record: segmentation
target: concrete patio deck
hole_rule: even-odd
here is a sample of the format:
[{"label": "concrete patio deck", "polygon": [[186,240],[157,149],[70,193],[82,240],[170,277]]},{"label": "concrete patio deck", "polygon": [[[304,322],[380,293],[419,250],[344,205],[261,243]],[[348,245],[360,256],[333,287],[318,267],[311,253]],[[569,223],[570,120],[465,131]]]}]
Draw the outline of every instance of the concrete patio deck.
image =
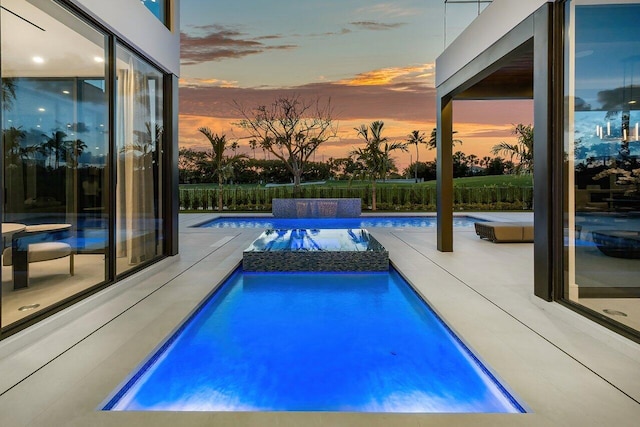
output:
[{"label": "concrete patio deck", "polygon": [[[242,251],[260,233],[260,229],[207,229],[187,227],[214,216],[213,214],[180,215],[180,255],[161,262],[53,316],[35,326],[0,342],[0,425],[4,426],[261,426],[582,426],[636,426],[640,417],[640,346],[594,323],[560,305],[539,300],[533,296],[533,244],[495,244],[479,239],[472,228],[456,229],[453,253],[437,253],[435,229],[369,229],[390,252],[390,261],[531,412],[524,414],[389,414],[309,412],[221,412],[215,413],[145,412],[101,412],[98,407],[149,353],[223,280],[242,259]],[[472,215],[492,220],[528,220],[531,214],[494,213]]]}]

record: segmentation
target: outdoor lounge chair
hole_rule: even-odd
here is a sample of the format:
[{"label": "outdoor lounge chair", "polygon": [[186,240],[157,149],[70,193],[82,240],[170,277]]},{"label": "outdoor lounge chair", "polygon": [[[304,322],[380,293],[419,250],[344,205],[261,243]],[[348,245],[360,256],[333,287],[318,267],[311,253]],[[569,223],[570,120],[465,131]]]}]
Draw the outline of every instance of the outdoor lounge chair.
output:
[{"label": "outdoor lounge chair", "polygon": [[476,222],[474,223],[476,234],[480,237],[496,243],[507,242],[534,242],[533,222]]}]

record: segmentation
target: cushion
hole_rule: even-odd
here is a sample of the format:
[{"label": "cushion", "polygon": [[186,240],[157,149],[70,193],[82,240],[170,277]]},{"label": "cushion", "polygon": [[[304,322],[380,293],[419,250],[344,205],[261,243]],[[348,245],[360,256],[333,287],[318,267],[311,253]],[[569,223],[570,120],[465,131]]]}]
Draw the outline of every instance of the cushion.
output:
[{"label": "cushion", "polygon": [[477,235],[488,240],[495,242],[533,242],[534,236],[533,223],[529,222],[476,222],[474,224]]},{"label": "cushion", "polygon": [[[71,254],[71,247],[68,243],[62,242],[44,242],[38,243],[29,244],[28,251],[28,262],[35,262],[51,260],[67,256]],[[3,265],[6,266],[12,265],[12,249],[9,247],[4,250],[3,255]]]}]

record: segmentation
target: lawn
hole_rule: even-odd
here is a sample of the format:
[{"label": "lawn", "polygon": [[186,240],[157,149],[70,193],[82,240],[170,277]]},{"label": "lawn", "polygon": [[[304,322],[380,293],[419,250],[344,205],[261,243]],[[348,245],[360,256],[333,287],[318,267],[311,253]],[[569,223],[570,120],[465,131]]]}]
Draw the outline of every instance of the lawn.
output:
[{"label": "lawn", "polygon": [[[454,186],[470,188],[473,187],[490,187],[494,186],[501,187],[530,187],[534,184],[532,175],[498,175],[496,176],[482,176],[459,178],[454,179]],[[327,181],[321,184],[305,184],[308,185],[316,185],[330,187],[341,187],[360,188],[370,186],[370,181],[353,181]],[[424,186],[429,187],[435,187],[436,180],[421,183],[389,182],[385,182],[378,183],[378,187],[388,186],[405,187],[420,187]],[[218,189],[218,183],[208,183],[206,184],[181,184],[180,189]],[[234,188],[249,188],[264,187],[264,185],[250,184],[242,184],[238,185],[225,185],[225,189]]]}]

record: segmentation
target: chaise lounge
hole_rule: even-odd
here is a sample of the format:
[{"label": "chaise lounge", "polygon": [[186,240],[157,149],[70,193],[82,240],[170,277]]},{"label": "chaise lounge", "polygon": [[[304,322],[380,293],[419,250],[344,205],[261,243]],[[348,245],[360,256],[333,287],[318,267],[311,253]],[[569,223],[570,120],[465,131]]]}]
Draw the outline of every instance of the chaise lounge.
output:
[{"label": "chaise lounge", "polygon": [[534,242],[534,237],[533,222],[475,222],[474,224],[476,233],[481,239],[483,238],[496,243],[519,242]]}]

